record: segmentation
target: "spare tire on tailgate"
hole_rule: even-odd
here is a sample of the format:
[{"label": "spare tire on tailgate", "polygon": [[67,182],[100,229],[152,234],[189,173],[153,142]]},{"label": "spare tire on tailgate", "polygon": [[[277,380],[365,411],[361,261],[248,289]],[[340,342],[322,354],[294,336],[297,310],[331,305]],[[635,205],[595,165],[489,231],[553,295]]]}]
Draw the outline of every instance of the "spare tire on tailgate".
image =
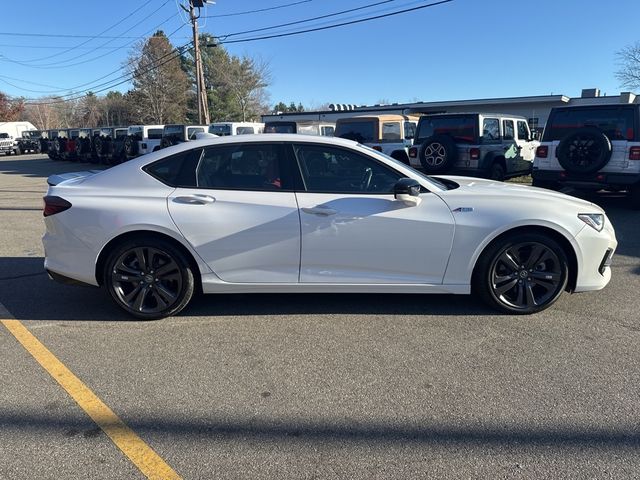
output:
[{"label": "spare tire on tailgate", "polygon": [[557,150],[557,157],[560,164],[563,168],[569,172],[586,174],[596,172],[606,165],[611,157],[612,147],[610,140],[601,130],[595,127],[583,127],[568,135],[560,141]]},{"label": "spare tire on tailgate", "polygon": [[447,135],[435,135],[426,139],[421,145],[419,149],[419,158],[422,168],[428,173],[433,174],[444,173],[451,169],[456,161],[458,156],[457,147],[453,139]]}]

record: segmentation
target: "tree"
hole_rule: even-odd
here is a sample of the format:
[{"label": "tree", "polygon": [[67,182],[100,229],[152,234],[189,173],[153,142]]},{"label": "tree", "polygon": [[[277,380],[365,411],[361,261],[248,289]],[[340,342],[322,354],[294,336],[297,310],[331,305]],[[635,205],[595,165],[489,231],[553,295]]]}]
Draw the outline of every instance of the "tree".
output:
[{"label": "tree", "polygon": [[292,101],[288,106],[284,102],[280,102],[273,107],[273,112],[280,112],[287,113],[304,112],[305,110],[304,106],[300,103],[296,106],[295,102]]},{"label": "tree", "polygon": [[636,88],[640,88],[640,42],[636,42],[635,44],[626,46],[621,50],[617,52],[618,62],[620,69],[615,74],[616,78],[620,81],[622,86],[632,89]]},{"label": "tree", "polygon": [[54,128],[59,126],[59,122],[56,110],[53,105],[54,97],[43,97],[31,102],[25,104],[24,119],[32,123],[39,129],[44,130]]},{"label": "tree", "polygon": [[[269,111],[266,88],[271,80],[267,63],[246,56],[242,57],[230,55],[224,47],[218,44],[214,47],[205,47],[201,49],[205,82],[211,117],[213,121],[228,120],[245,121],[259,118],[261,114]],[[193,51],[184,61],[183,66],[189,73],[195,84],[194,74]],[[214,41],[209,35],[204,34],[200,37],[201,45],[213,45]]]},{"label": "tree", "polygon": [[4,93],[0,92],[0,121],[4,122],[11,121],[16,121],[20,120],[24,110],[24,101],[21,99],[16,100],[12,100]]},{"label": "tree", "polygon": [[94,93],[88,91],[87,95],[80,100],[78,105],[79,115],[82,120],[80,124],[84,127],[96,128],[101,122],[101,99],[97,97]]},{"label": "tree", "polygon": [[181,59],[162,30],[158,32],[144,42],[140,42],[132,51],[126,65],[133,78],[133,89],[130,97],[134,104],[136,116],[142,123],[180,123],[186,121],[187,111],[187,100],[190,93],[189,79],[181,67]]}]

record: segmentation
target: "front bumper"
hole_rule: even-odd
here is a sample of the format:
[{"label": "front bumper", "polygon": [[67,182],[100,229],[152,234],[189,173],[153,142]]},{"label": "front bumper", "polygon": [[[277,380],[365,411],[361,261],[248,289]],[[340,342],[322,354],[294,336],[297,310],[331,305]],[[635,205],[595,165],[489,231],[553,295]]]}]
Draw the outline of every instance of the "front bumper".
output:
[{"label": "front bumper", "polygon": [[585,226],[576,236],[576,240],[579,246],[578,259],[578,272],[576,283],[575,292],[582,292],[599,290],[605,287],[609,282],[611,278],[611,263],[617,246],[617,242],[613,228],[608,218],[605,218],[605,226],[601,232],[598,232],[589,226]]}]

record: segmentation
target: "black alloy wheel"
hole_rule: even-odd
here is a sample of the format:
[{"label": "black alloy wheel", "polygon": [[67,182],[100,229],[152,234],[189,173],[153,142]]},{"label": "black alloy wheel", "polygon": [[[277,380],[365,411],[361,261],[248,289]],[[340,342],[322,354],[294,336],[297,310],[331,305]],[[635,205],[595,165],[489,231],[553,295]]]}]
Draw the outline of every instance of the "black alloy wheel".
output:
[{"label": "black alloy wheel", "polygon": [[507,238],[489,247],[480,259],[474,280],[474,287],[488,304],[505,312],[519,314],[528,314],[542,311],[554,303],[565,289],[568,281],[568,263],[566,255],[563,250],[553,239],[541,234],[518,234]]},{"label": "black alloy wheel", "polygon": [[180,251],[168,242],[158,239],[139,239],[124,244],[112,251],[106,263],[104,282],[110,295],[117,305],[131,315],[144,320],[158,319],[176,314],[186,306],[193,295],[195,282],[192,270],[188,262]]}]

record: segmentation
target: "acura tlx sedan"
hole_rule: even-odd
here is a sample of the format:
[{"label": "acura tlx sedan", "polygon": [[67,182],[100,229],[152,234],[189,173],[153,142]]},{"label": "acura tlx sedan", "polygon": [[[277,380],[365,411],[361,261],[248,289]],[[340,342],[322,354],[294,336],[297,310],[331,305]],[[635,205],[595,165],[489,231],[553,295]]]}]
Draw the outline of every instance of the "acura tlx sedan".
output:
[{"label": "acura tlx sedan", "polygon": [[333,138],[275,134],[225,137],[188,142],[152,153],[101,172],[87,172],[49,177],[49,189],[44,200],[46,269],[54,280],[106,287],[115,304],[140,319],[156,319],[176,314],[188,304],[194,293],[280,292],[475,293],[492,306],[506,313],[523,314],[538,312],[552,305],[564,291],[579,292],[603,289],[611,277],[610,263],[617,244],[613,228],[602,209],[592,203],[538,188],[467,177],[429,177],[374,150],[351,141]]}]

